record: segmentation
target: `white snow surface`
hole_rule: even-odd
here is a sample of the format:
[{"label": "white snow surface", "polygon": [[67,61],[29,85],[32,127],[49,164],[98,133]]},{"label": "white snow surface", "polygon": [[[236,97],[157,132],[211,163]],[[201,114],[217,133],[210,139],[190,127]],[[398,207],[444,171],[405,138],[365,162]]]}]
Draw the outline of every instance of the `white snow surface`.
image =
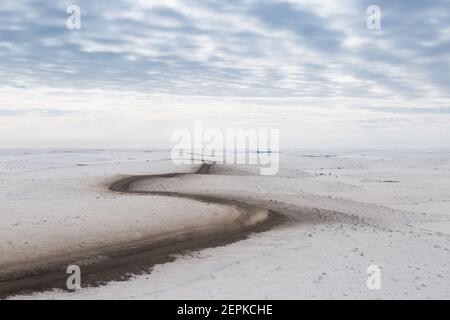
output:
[{"label": "white snow surface", "polygon": [[153,237],[159,237],[195,228],[205,228],[211,225],[225,223],[227,219],[237,218],[239,214],[236,209],[224,206],[183,199],[158,196],[144,196],[115,193],[108,191],[109,184],[120,177],[119,173],[126,175],[152,173],[163,173],[186,169],[188,173],[196,168],[174,168],[169,161],[162,161],[167,152],[145,152],[63,151],[41,152],[25,152],[3,153],[0,159],[0,193],[2,201],[0,215],[0,273],[14,272],[40,265],[48,259],[63,257],[71,262],[89,252],[88,258],[100,256],[102,248]]},{"label": "white snow surface", "polygon": [[[278,210],[283,207],[298,219],[265,232],[253,234],[247,239],[224,246],[206,249],[180,256],[176,261],[155,266],[150,274],[137,276],[127,281],[111,282],[104,286],[69,292],[57,290],[13,297],[17,299],[325,299],[412,299],[423,298],[450,299],[450,150],[318,150],[292,149],[281,152],[280,170],[277,176],[259,176],[257,167],[238,165],[216,165],[209,175],[191,175],[140,183],[136,188],[144,190],[165,190],[208,194],[266,204]],[[146,196],[116,195],[106,190],[106,184],[120,175],[194,171],[193,167],[174,167],[165,151],[139,150],[2,150],[0,154],[0,191],[2,202],[0,214],[0,267],[11,262],[26,263],[57,252],[70,253],[78,249],[145,235],[158,229],[174,230],[187,224],[219,222],[231,214],[226,207],[202,204],[193,200]],[[368,290],[366,267],[376,264],[382,271],[382,286],[380,290]],[[328,218],[321,221],[302,217],[302,209],[313,215],[325,212]]]}]

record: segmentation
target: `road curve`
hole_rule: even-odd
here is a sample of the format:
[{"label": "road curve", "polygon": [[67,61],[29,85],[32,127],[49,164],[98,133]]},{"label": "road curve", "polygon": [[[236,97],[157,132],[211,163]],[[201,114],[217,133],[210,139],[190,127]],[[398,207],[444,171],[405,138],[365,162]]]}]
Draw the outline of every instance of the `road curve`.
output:
[{"label": "road curve", "polygon": [[[124,280],[130,278],[132,274],[149,272],[154,265],[175,260],[173,255],[204,248],[225,245],[246,238],[251,233],[264,231],[282,223],[286,219],[281,214],[265,208],[248,204],[244,202],[199,194],[180,193],[176,192],[144,191],[132,190],[130,186],[137,181],[156,178],[170,178],[185,175],[182,173],[174,173],[170,174],[148,175],[131,176],[120,179],[112,183],[109,189],[114,192],[147,195],[158,195],[183,198],[209,203],[231,206],[238,209],[241,213],[241,217],[229,225],[224,227],[219,230],[213,229],[208,232],[197,233],[193,231],[157,239],[149,239],[120,246],[101,248],[101,259],[96,259],[87,253],[88,259],[79,259],[74,262],[67,261],[54,263],[50,262],[38,269],[29,270],[25,273],[15,274],[8,274],[6,278],[0,278],[0,299],[13,295],[57,288],[66,289],[66,269],[69,264],[82,264],[82,286],[97,286],[113,280]],[[204,162],[194,174],[208,174],[211,166]]]}]

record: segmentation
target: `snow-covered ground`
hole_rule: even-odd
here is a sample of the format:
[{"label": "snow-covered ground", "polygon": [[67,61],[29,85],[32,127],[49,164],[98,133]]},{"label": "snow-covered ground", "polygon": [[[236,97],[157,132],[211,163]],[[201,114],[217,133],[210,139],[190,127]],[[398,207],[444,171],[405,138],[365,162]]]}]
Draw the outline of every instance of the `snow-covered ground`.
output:
[{"label": "snow-covered ground", "polygon": [[[155,266],[150,274],[137,276],[129,281],[115,282],[97,288],[84,288],[74,293],[53,291],[15,298],[97,299],[112,298],[134,299],[189,298],[296,299],[307,298],[450,298],[450,150],[302,150],[283,150],[278,176],[258,176],[258,168],[247,166],[215,166],[209,175],[189,175],[141,182],[134,186],[135,190],[174,191],[207,194],[264,206],[286,214],[290,222],[265,232],[253,234],[247,239],[226,246],[206,249],[179,257],[176,261]],[[190,172],[194,168],[174,166],[165,151],[127,150],[43,150],[37,151],[0,151],[1,220],[0,231],[0,266],[26,263],[57,252],[70,254],[78,250],[122,241],[164,228],[169,232],[187,224],[218,222],[234,213],[225,207],[200,203],[193,200],[147,196],[117,195],[105,190],[107,183],[124,174],[146,174],[172,172]],[[382,269],[380,290],[368,290],[366,269],[371,265],[377,265]]]},{"label": "snow-covered ground", "polygon": [[184,169],[189,172],[192,168],[175,168],[170,161],[163,161],[168,152],[56,151],[45,152],[33,151],[3,152],[0,158],[0,194],[1,200],[0,223],[0,277],[9,272],[16,272],[34,267],[44,267],[47,261],[75,261],[79,257],[84,259],[98,258],[104,249],[126,242],[138,241],[142,239],[161,237],[179,232],[223,223],[228,219],[238,218],[239,214],[236,209],[224,206],[183,199],[158,196],[142,196],[127,194],[119,194],[108,191],[108,184],[122,174],[166,173]]}]

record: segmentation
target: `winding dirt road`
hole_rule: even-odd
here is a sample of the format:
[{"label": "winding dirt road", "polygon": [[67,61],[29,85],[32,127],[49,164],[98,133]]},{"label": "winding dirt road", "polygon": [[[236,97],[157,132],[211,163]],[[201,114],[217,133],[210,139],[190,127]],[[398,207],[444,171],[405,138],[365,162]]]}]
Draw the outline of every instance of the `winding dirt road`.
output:
[{"label": "winding dirt road", "polygon": [[[176,192],[142,191],[132,189],[133,183],[143,180],[158,178],[171,178],[184,175],[184,173],[145,175],[126,177],[112,183],[109,189],[113,192],[144,195],[158,195],[183,198],[204,202],[230,206],[238,209],[241,214],[239,218],[228,225],[201,232],[193,230],[174,235],[168,234],[164,236],[116,246],[97,249],[97,254],[101,251],[101,258],[92,257],[92,253],[87,253],[75,262],[62,259],[57,262],[48,261],[40,268],[29,270],[25,273],[9,274],[2,278],[0,273],[0,299],[16,294],[56,288],[66,289],[66,282],[68,275],[65,270],[69,264],[77,264],[81,266],[82,276],[82,286],[97,286],[113,280],[124,280],[130,278],[132,274],[149,272],[154,265],[176,260],[174,255],[209,247],[225,245],[247,237],[250,233],[265,231],[285,221],[285,217],[278,213],[266,208],[253,205],[244,202],[199,194],[180,193]],[[194,174],[208,174],[211,166],[205,162]]]}]

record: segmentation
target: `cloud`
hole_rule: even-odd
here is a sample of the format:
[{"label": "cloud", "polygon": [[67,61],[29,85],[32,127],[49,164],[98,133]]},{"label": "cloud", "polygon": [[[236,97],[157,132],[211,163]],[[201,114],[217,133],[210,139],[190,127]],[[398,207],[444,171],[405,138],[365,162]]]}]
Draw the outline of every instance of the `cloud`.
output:
[{"label": "cloud", "polygon": [[[373,1],[344,0],[339,2],[308,0],[137,0],[89,1],[3,0],[0,10],[0,98],[7,109],[0,109],[1,123],[14,132],[23,116],[55,116],[60,120],[76,112],[80,119],[96,124],[101,120],[121,119],[126,115],[130,123],[141,120],[144,113],[156,119],[182,116],[188,120],[208,108],[215,110],[210,116],[219,120],[252,111],[261,123],[281,126],[288,121],[297,129],[299,123],[306,126],[311,119],[326,122],[328,127],[342,120],[354,121],[355,115],[369,118],[357,121],[383,125],[383,117],[375,121],[363,111],[393,113],[406,120],[412,115],[437,116],[448,113],[450,90],[450,6],[447,0],[377,1],[382,13],[381,30],[367,30],[366,25],[366,9]],[[66,25],[66,8],[70,3],[81,7],[82,30],[67,30]],[[385,120],[384,125],[393,125],[393,121]],[[27,108],[37,103],[39,109]]]},{"label": "cloud", "polygon": [[358,109],[363,109],[368,110],[372,112],[392,113],[405,114],[446,114],[450,115],[450,107],[416,107],[412,108],[406,107],[358,107]]},{"label": "cloud", "polygon": [[[448,5],[443,1],[379,2],[383,13],[382,29],[379,33],[365,29],[365,5],[344,1],[340,7],[307,1],[228,1],[224,3],[213,1],[120,1],[96,2],[81,0],[77,2],[82,12],[82,29],[72,31],[65,28],[67,2],[29,1],[19,2],[7,0],[0,10],[0,51],[2,78],[0,85],[25,86],[46,86],[68,88],[128,89],[146,92],[230,96],[374,96],[382,92],[397,96],[426,95],[448,96],[450,82],[448,69],[449,29]],[[340,78],[353,79],[344,83]]]},{"label": "cloud", "polygon": [[288,2],[277,2],[263,3],[255,3],[253,8],[247,12],[251,16],[255,16],[266,24],[272,29],[281,29],[289,31],[298,36],[298,42],[303,43],[316,50],[330,52],[335,52],[340,49],[340,44],[343,39],[343,34],[335,30],[326,27],[329,25],[327,19],[323,18],[304,8],[299,8]]},{"label": "cloud", "polygon": [[0,117],[7,117],[30,116],[34,116],[57,117],[76,114],[78,112],[72,111],[59,109],[37,108],[23,109],[9,108],[11,109],[0,108]]}]

